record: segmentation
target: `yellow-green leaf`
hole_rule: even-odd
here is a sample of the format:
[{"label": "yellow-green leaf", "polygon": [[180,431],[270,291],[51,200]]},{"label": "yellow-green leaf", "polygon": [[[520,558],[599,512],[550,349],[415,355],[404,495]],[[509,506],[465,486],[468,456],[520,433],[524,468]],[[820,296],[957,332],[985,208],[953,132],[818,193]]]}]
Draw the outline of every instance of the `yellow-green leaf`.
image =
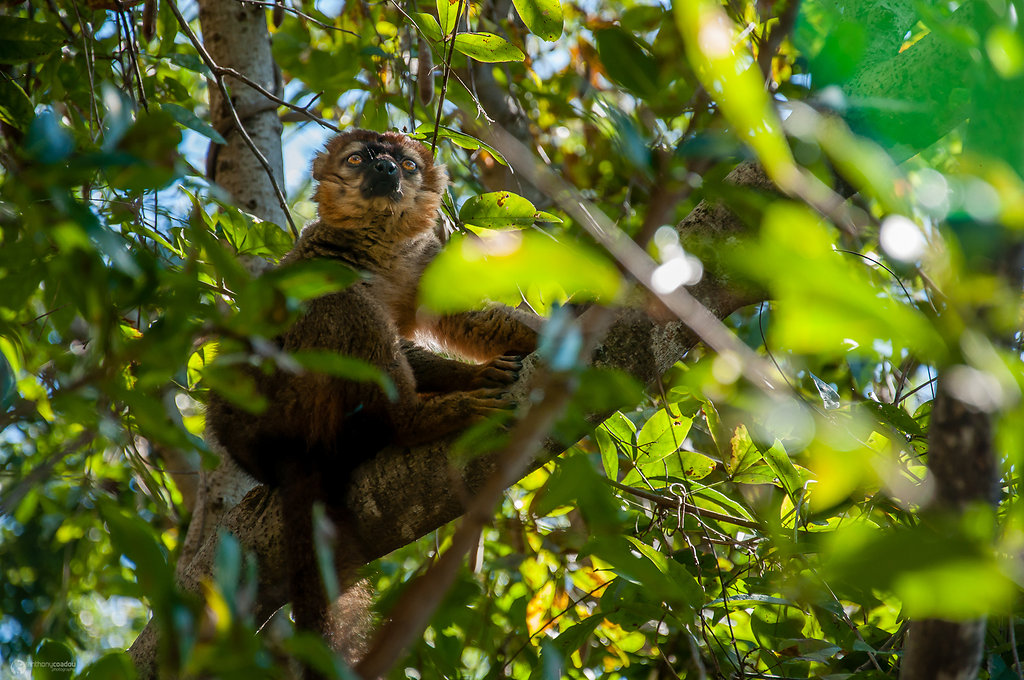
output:
[{"label": "yellow-green leaf", "polygon": [[574,300],[613,300],[618,294],[622,285],[619,271],[599,251],[564,238],[559,241],[539,232],[506,231],[489,233],[483,238],[464,236],[453,238],[449,245],[428,267],[421,282],[420,301],[429,309],[441,313],[461,311],[481,307],[488,301],[515,302],[526,287],[533,285],[544,287],[560,286],[570,293]]},{"label": "yellow-green leaf", "polygon": [[477,61],[490,63],[494,62],[525,61],[525,56],[521,50],[497,35],[484,32],[460,33],[455,38],[455,49],[467,56]]}]

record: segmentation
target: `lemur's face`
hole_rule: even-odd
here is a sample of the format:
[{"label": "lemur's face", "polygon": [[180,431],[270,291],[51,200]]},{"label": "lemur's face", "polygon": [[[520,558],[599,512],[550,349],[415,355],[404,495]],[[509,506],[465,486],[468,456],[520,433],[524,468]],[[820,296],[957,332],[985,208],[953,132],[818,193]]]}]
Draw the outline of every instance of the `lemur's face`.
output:
[{"label": "lemur's face", "polygon": [[363,130],[352,130],[334,137],[313,162],[313,176],[319,183],[315,197],[322,218],[332,222],[384,215],[406,222],[414,216],[429,216],[429,225],[433,224],[447,180],[445,166],[434,165],[432,156],[425,146],[399,133],[392,132],[380,133]]}]

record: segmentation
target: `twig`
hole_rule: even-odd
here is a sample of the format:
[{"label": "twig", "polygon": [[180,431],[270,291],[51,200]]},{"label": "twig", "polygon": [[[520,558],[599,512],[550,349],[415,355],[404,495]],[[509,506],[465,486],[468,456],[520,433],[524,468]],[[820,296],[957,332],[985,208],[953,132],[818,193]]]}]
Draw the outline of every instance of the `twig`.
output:
[{"label": "twig", "polygon": [[937,378],[933,378],[913,389],[908,392],[901,397],[900,402],[904,401],[912,395],[924,388],[937,382]]},{"label": "twig", "polygon": [[431,144],[431,153],[436,154],[436,145],[439,131],[440,121],[444,105],[449,78],[452,71],[452,60],[454,51],[455,41],[459,31],[459,19],[461,18],[464,6],[464,0],[459,0],[453,31],[443,75],[441,92],[439,98],[435,120],[433,136]]},{"label": "twig", "polygon": [[514,660],[530,643],[534,638],[545,630],[585,599],[593,596],[597,591],[607,587],[615,581],[612,579],[602,583],[593,589],[583,594],[578,598],[574,600],[560,612],[547,621],[537,630],[513,653],[504,661],[504,667],[507,671],[509,666]]},{"label": "twig", "polygon": [[293,220],[284,194],[267,159],[254,142],[243,125],[231,100],[230,94],[224,81],[224,76],[229,74],[277,102],[284,102],[233,69],[218,66],[192,30],[173,0],[169,0],[168,4],[180,25],[206,65],[211,71],[238,130],[250,150],[264,169],[271,183],[281,208],[288,222],[292,235],[298,238],[298,229]]},{"label": "twig", "polygon": [[1014,627],[1014,616],[1009,616],[1007,621],[1008,625],[1008,631],[1012,656],[1014,662],[1013,669],[1018,678],[1024,679],[1024,674],[1022,674],[1021,664],[1017,649],[1017,645]]},{"label": "twig", "polygon": [[26,494],[33,488],[39,485],[58,463],[66,457],[89,443],[96,437],[96,433],[90,430],[86,430],[65,447],[53,453],[42,463],[33,469],[12,489],[6,493],[4,498],[0,505],[0,517],[11,514]]},{"label": "twig", "polygon": [[359,34],[353,31],[324,23],[297,9],[286,4],[282,4],[260,0],[236,0],[241,5],[254,5],[281,9],[300,17],[325,29],[346,33],[355,37],[360,38]]},{"label": "twig", "polygon": [[708,510],[687,502],[673,499],[623,484],[609,478],[605,478],[605,482],[617,489],[652,502],[662,507],[678,510],[681,506],[684,511],[698,514],[702,518],[706,518],[752,529],[763,529],[762,525],[758,522]]},{"label": "twig", "polygon": [[137,50],[137,40],[133,25],[129,20],[131,13],[130,9],[126,8],[122,0],[114,0],[117,9],[115,13],[119,28],[123,25],[124,43],[123,48],[127,53],[131,73],[128,77],[129,81],[134,75],[138,88],[138,101],[148,112],[148,104],[143,85]]}]

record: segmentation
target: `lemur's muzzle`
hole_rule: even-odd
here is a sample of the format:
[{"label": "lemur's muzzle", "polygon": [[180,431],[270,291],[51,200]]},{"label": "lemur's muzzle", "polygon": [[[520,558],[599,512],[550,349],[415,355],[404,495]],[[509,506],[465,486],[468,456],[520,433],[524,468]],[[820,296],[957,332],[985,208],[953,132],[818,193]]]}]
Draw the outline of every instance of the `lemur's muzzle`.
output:
[{"label": "lemur's muzzle", "polygon": [[388,158],[376,158],[367,169],[362,186],[362,192],[367,198],[371,197],[388,196],[395,193],[400,187],[400,178],[398,167],[395,162]]}]

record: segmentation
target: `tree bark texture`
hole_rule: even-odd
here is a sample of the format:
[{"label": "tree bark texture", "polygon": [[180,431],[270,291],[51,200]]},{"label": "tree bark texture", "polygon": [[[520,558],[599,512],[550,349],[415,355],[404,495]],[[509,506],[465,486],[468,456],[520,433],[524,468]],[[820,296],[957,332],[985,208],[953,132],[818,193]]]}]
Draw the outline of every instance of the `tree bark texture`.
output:
[{"label": "tree bark texture", "polygon": [[[281,75],[271,53],[271,43],[264,7],[235,0],[199,0],[199,16],[204,46],[217,65],[234,69],[271,92],[280,95]],[[219,87],[211,82],[209,86],[210,123],[226,138],[227,145],[211,145],[212,162],[208,162],[210,177],[230,193],[237,207],[283,227],[287,225],[286,218],[264,168],[237,129],[235,118]],[[268,162],[279,186],[283,186],[282,124],[277,114],[277,105],[246,84],[227,75],[225,79],[230,95],[230,101],[249,136]]]},{"label": "tree bark texture", "polygon": [[[982,413],[962,402],[951,392],[945,375],[940,375],[932,409],[929,434],[928,468],[935,493],[928,509],[940,512],[959,512],[973,504],[994,504],[998,501],[999,463],[993,444],[991,420],[988,414]],[[986,625],[985,619],[957,622],[934,619],[911,620],[905,644],[900,676],[901,680],[967,680],[976,678],[980,669]]]},{"label": "tree bark texture", "polygon": [[[232,68],[272,92],[279,91],[280,76],[271,52],[271,42],[263,8],[231,0],[200,0],[199,16],[204,46],[217,66]],[[276,194],[264,168],[254,155],[236,125],[234,116],[216,82],[212,78],[208,83],[211,123],[225,138],[227,145],[211,144],[208,161],[210,178],[230,193],[236,206],[260,218],[285,226],[287,222]],[[213,471],[199,470],[198,494],[178,565],[179,575],[201,545],[217,527],[226,511],[237,504],[253,486],[252,480],[240,471],[214,442],[209,442],[212,449],[221,454],[222,463]],[[274,104],[248,85],[230,77],[225,77],[232,103],[247,133],[269,164],[279,186],[284,187],[283,155],[281,141],[282,126]]]}]

